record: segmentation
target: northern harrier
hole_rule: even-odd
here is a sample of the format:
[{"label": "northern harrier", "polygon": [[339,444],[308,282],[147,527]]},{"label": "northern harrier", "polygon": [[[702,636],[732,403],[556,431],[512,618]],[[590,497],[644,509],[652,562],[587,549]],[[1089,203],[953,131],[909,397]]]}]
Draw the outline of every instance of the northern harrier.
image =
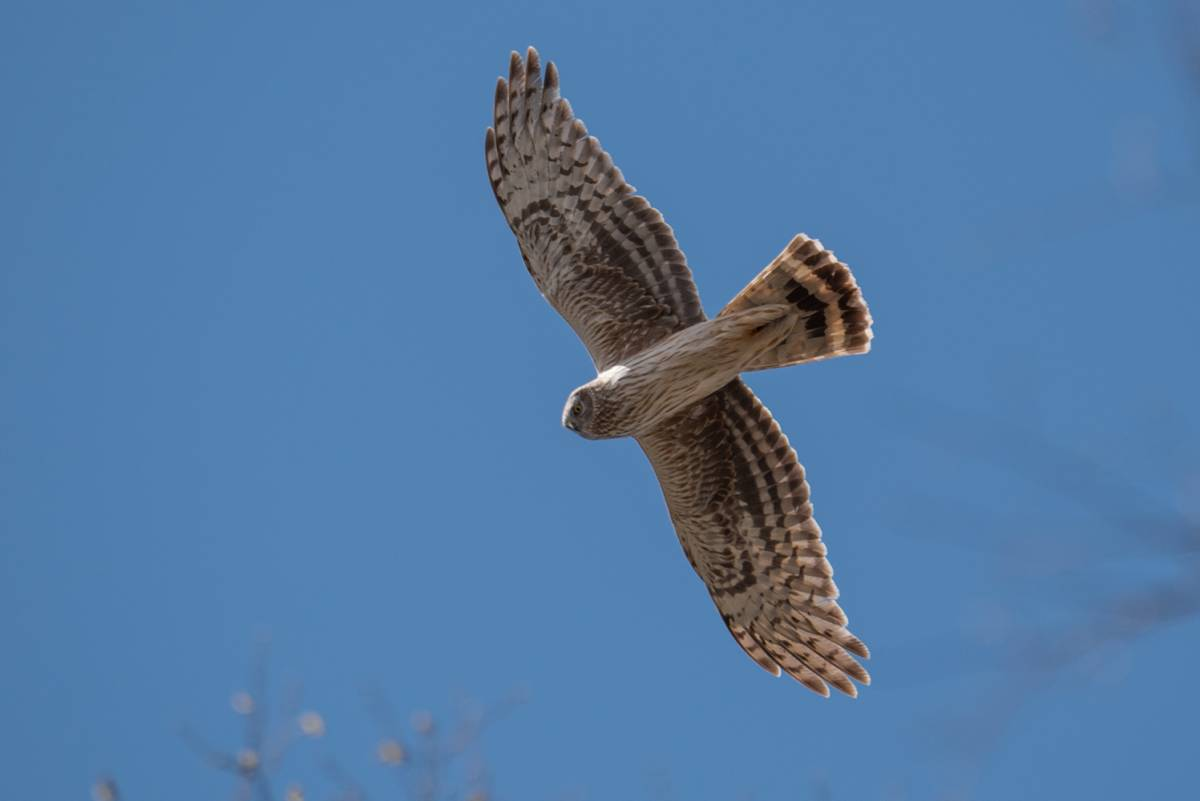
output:
[{"label": "northern harrier", "polygon": [[783,671],[826,697],[829,684],[854,697],[853,679],[868,685],[869,673],[851,656],[868,657],[867,647],[848,631],[810,500],[805,473],[783,432],[738,374],[868,351],[871,318],[850,270],[815,240],[800,234],[711,321],[705,316],[685,258],[663,216],[629,185],[559,92],[558,72],[550,62],[543,77],[537,52],[530,47],[524,60],[513,52],[508,77],[497,82],[493,127],[486,131],[486,164],[491,185],[538,289],[584,341],[599,375],[570,394],[563,413],[563,425],[587,438],[635,437],[655,470],[684,553],[704,583],[734,638],[756,663],[776,675]]}]

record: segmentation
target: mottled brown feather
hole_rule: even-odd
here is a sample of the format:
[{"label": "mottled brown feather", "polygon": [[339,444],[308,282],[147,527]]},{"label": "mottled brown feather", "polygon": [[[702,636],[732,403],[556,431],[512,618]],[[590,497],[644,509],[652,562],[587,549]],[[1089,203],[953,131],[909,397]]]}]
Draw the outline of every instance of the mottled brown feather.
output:
[{"label": "mottled brown feather", "polygon": [[845,628],[846,618],[836,601],[838,593],[812,508],[803,468],[775,420],[740,378],[638,440],[655,469],[684,552],[703,580],[734,638],[757,663],[773,673],[777,667],[815,691],[827,694],[826,683],[850,695],[857,695],[852,680],[867,684],[871,678],[853,656],[868,657],[866,646]]},{"label": "mottled brown feather", "polygon": [[580,336],[600,371],[643,350],[676,331],[705,319],[687,262],[663,216],[630,186],[607,154],[558,93],[558,72],[548,63],[543,80],[538,54],[530,47],[524,59],[513,52],[508,77],[497,82],[493,124],[485,137],[485,153],[490,183],[507,221],[517,238],[528,269],[540,291]]}]

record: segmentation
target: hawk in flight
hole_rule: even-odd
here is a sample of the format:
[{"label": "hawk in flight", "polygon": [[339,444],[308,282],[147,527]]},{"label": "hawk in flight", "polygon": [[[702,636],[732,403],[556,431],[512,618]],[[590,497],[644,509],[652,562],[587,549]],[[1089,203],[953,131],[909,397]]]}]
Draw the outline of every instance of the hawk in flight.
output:
[{"label": "hawk in flight", "polygon": [[493,126],[486,131],[485,155],[489,181],[537,288],[583,340],[599,374],[569,394],[562,425],[588,439],[634,436],[654,467],[684,553],[705,585],[733,637],[755,662],[777,676],[784,671],[815,692],[828,696],[828,684],[855,697],[855,681],[868,685],[869,675],[854,657],[868,658],[867,647],[847,629],[802,466],[774,418],[738,375],[869,350],[871,317],[850,270],[815,240],[800,234],[712,319],[705,317],[687,262],[663,216],[629,185],[559,92],[559,76],[552,62],[542,71],[537,51],[530,47],[525,58],[512,53],[508,78],[497,81]]}]

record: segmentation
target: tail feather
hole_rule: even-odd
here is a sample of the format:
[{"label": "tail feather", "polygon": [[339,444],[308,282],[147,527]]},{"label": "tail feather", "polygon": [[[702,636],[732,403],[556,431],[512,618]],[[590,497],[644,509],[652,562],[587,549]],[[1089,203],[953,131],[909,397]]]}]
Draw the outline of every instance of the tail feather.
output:
[{"label": "tail feather", "polygon": [[765,305],[789,304],[796,310],[797,318],[791,333],[777,345],[763,352],[746,370],[768,369],[843,355],[868,352],[872,338],[870,313],[850,270],[816,240],[799,233],[785,249],[722,310],[719,317]]}]

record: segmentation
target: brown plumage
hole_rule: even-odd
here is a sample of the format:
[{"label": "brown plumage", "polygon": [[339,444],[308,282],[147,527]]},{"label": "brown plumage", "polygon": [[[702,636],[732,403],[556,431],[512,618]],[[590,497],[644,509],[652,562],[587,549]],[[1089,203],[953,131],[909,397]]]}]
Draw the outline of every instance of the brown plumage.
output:
[{"label": "brown plumage", "polygon": [[828,684],[856,696],[854,681],[869,683],[869,676],[854,657],[868,657],[867,647],[847,630],[801,464],[772,416],[740,378],[739,374],[869,350],[871,317],[849,270],[815,240],[800,235],[712,320],[705,317],[687,263],[662,215],[638,195],[560,95],[557,70],[549,63],[543,77],[537,52],[530,47],[524,60],[513,52],[508,77],[497,83],[493,125],[486,134],[485,154],[490,182],[537,287],[584,341],[599,375],[570,394],[563,415],[564,425],[590,439],[634,435],[654,467],[685,554],[704,583],[735,640],[764,670],[788,673],[814,691],[828,696]]}]

